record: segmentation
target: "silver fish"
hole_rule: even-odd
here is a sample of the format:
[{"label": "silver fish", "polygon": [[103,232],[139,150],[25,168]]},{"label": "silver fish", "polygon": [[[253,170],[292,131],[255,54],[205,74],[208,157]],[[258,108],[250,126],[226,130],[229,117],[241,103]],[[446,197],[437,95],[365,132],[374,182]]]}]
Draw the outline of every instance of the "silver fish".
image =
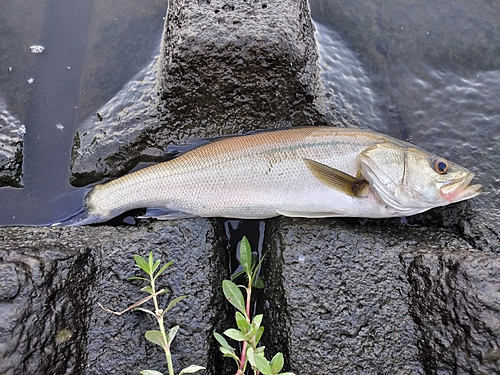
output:
[{"label": "silver fish", "polygon": [[128,210],[149,207],[147,215],[163,219],[172,219],[190,217],[219,217],[249,219],[263,219],[280,215],[305,218],[350,217],[383,218],[413,215],[437,207],[475,197],[483,191],[482,185],[469,185],[475,174],[445,159],[422,150],[411,144],[369,130],[328,127],[305,127],[276,130],[226,138],[199,147],[185,153],[172,160],[142,169],[106,183],[95,186],[85,197],[83,212],[59,224],[66,225],[81,225],[106,221]]}]

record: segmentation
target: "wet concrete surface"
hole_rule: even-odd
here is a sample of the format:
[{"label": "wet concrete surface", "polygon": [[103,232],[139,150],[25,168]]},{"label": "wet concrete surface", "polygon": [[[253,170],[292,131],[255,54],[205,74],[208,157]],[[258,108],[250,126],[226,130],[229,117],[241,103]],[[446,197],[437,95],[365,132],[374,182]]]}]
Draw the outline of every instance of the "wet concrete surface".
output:
[{"label": "wet concrete surface", "polygon": [[9,186],[17,188],[22,187],[22,172],[24,135],[26,130],[24,125],[3,107],[2,99],[0,97],[0,186]]},{"label": "wet concrete surface", "polygon": [[[466,202],[420,214],[403,222],[399,220],[328,219],[320,220],[277,218],[267,221],[263,247],[267,253],[262,274],[266,286],[257,303],[265,315],[266,332],[263,338],[268,355],[283,351],[287,370],[300,374],[393,374],[500,373],[500,247],[497,214],[476,210],[473,203]],[[137,311],[118,317],[99,309],[97,302],[119,311],[143,296],[137,285],[126,280],[137,272],[133,265],[133,254],[147,255],[150,250],[164,261],[175,260],[164,281],[173,295],[190,294],[169,315],[168,325],[180,324],[181,328],[172,348],[177,370],[191,363],[206,366],[206,374],[218,375],[235,374],[229,360],[221,358],[211,332],[221,332],[232,324],[232,313],[224,302],[220,282],[229,276],[227,246],[223,224],[214,220],[196,219],[153,223],[142,226],[62,228],[0,228],[0,374],[48,373],[59,374],[137,373],[139,369],[152,368],[166,372],[161,352],[142,336],[156,323]],[[121,161],[113,152],[92,175],[95,164],[81,162],[81,184],[103,177],[105,169],[117,174],[147,147],[162,148],[168,141],[248,131],[256,128],[278,126],[287,122],[345,124],[344,112],[331,108],[325,113],[317,78],[311,26],[305,1],[282,1],[271,4],[262,2],[226,4],[221,2],[172,2],[165,37],[158,119],[162,126],[155,140],[153,132],[143,135],[147,141]],[[258,19],[267,26],[257,37],[253,26]],[[228,71],[228,63],[239,67]],[[223,31],[228,38],[216,38]],[[131,151],[138,143],[132,139]],[[237,104],[230,105],[232,95]]]},{"label": "wet concrete surface", "polygon": [[[279,350],[285,354],[287,368],[297,374],[337,373],[396,373],[403,374],[494,373],[500,369],[499,343],[500,335],[500,255],[474,248],[454,231],[441,228],[368,225],[349,220],[310,220],[277,218],[268,221],[264,241],[265,260],[263,274],[266,287],[260,295],[259,304],[265,315],[266,333],[263,340],[270,356]],[[126,279],[139,273],[133,264],[133,254],[147,255],[152,250],[157,258],[176,261],[161,282],[170,292],[169,296],[190,295],[168,314],[167,326],[179,324],[181,328],[173,348],[175,365],[178,369],[192,363],[206,365],[208,374],[233,374],[231,363],[219,357],[212,335],[232,325],[232,312],[226,309],[220,284],[228,275],[227,254],[222,225],[216,221],[194,219],[169,222],[155,222],[143,227],[1,228],[0,306],[1,374],[39,373],[40,369],[56,374],[133,373],[145,368],[164,369],[163,355],[143,338],[144,331],[156,328],[153,320],[139,312],[129,312],[122,316],[114,316],[102,310],[97,303],[118,311],[143,297],[139,286]]]},{"label": "wet concrete surface", "polygon": [[451,373],[488,374],[498,373],[500,366],[500,298],[500,256],[487,254],[468,248],[447,247],[443,249],[408,249],[400,255],[410,288],[409,295],[409,306],[410,314],[416,326],[418,348],[420,359],[426,373],[447,374]]},{"label": "wet concrete surface", "polygon": [[[252,2],[228,2],[216,0],[206,1],[170,2],[159,64],[159,97],[143,105],[147,116],[139,116],[135,124],[121,120],[117,122],[118,132],[106,132],[97,120],[93,128],[79,129],[74,149],[71,182],[75,186],[82,186],[104,178],[122,174],[141,161],[162,161],[162,151],[171,143],[184,143],[189,139],[244,133],[252,130],[286,126],[291,123],[305,125],[324,124],[327,117],[318,110],[323,100],[318,78],[317,56],[311,20],[308,14],[306,2],[287,0],[270,3],[260,1]],[[158,109],[157,122],[147,117],[154,117],[154,109]],[[143,131],[133,131],[141,122]]]},{"label": "wet concrete surface", "polygon": [[[273,334],[286,335],[288,354],[292,371],[298,374],[336,373],[391,374],[469,373],[486,374],[498,372],[500,365],[498,354],[500,326],[499,314],[500,304],[500,255],[475,250],[458,235],[448,230],[429,227],[399,227],[361,226],[348,221],[332,220],[305,221],[281,218],[274,220],[269,229],[274,235],[268,246],[268,253],[272,259],[264,277],[266,284],[271,284],[271,293],[264,293],[270,305],[286,306],[286,313],[276,314],[282,328]],[[281,284],[282,294],[275,301],[274,283]]]},{"label": "wet concrete surface", "polygon": [[118,317],[101,309],[98,304],[119,312],[147,295],[139,290],[143,285],[126,280],[132,276],[143,276],[134,264],[133,255],[138,254],[146,258],[151,250],[162,263],[172,260],[176,263],[158,281],[158,285],[167,289],[168,293],[161,303],[165,307],[171,299],[181,295],[189,295],[165,315],[165,327],[171,327],[178,324],[180,328],[172,347],[174,365],[177,370],[195,364],[214,368],[218,355],[212,336],[213,330],[222,331],[226,326],[226,314],[220,284],[227,275],[225,243],[221,243],[211,222],[207,220],[185,220],[181,222],[156,223],[140,228],[125,227],[45,228],[1,228],[0,233],[1,245],[0,256],[0,308],[2,315],[0,322],[0,374],[66,373],[81,374],[107,373],[112,374],[137,373],[142,369],[164,369],[164,354],[144,339],[146,330],[158,329],[156,322],[143,312],[130,312]]}]

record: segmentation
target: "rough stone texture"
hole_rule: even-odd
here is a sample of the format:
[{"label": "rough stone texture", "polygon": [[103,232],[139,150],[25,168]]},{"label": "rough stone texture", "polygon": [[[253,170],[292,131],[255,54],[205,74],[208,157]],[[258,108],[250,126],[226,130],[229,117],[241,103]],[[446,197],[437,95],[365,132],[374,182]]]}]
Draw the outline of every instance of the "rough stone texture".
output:
[{"label": "rough stone texture", "polygon": [[[348,123],[339,112],[337,117],[332,108],[326,109],[318,77],[317,52],[306,0],[256,1],[207,1],[187,0],[170,2],[160,60],[160,72],[158,94],[159,122],[148,120],[140,133],[133,131],[106,134],[95,130],[107,124],[94,121],[97,128],[83,137],[88,128],[80,132],[75,144],[71,183],[76,186],[82,186],[108,176],[116,176],[122,174],[140,161],[161,160],[161,151],[171,142],[184,142],[188,139],[243,133],[255,129],[293,125],[304,125],[332,123]],[[108,120],[118,117],[118,113],[106,115]],[[144,104],[144,112],[152,112],[148,104]],[[92,147],[81,147],[89,143]]]},{"label": "rough stone texture", "polygon": [[[395,221],[315,220],[277,218],[267,222],[264,245],[267,252],[263,273],[266,286],[259,303],[265,315],[266,334],[263,340],[270,356],[279,351],[284,352],[286,368],[298,374],[351,373],[445,374],[452,373],[490,374],[500,371],[500,254],[475,250],[451,228],[397,226]],[[227,257],[220,224],[201,219],[168,222],[156,222],[143,227],[24,228],[0,228],[0,374],[50,373],[55,374],[135,373],[144,368],[164,369],[162,353],[143,338],[144,331],[155,328],[155,322],[139,312],[131,312],[119,317],[100,310],[98,302],[114,310],[121,310],[144,296],[127,277],[138,274],[131,255],[138,253],[145,256],[152,250],[157,258],[176,261],[161,282],[175,296],[186,294],[190,296],[168,314],[167,326],[181,325],[173,348],[175,368],[179,369],[191,363],[207,365],[207,374],[234,374],[231,362],[221,359],[211,334],[215,330],[221,332],[234,322],[226,312],[220,286],[222,279],[227,277]]]},{"label": "rough stone texture", "polygon": [[482,374],[491,374],[500,372],[500,256],[493,256],[468,249],[462,249],[454,247],[453,251],[437,249],[430,251],[414,250],[405,252],[401,255],[410,287],[409,299],[410,313],[417,327],[418,337],[417,345],[419,349],[421,361],[426,373],[447,374],[453,373]]},{"label": "rough stone texture", "polygon": [[[80,243],[69,238],[59,238],[58,233],[48,234],[49,230],[29,231],[22,229],[2,229],[0,233],[0,263],[1,267],[0,294],[0,373],[8,375],[13,374],[26,374],[47,373],[58,374],[71,373],[84,354],[84,348],[79,341],[86,336],[85,327],[80,323],[85,319],[84,310],[80,309],[85,302],[88,290],[75,282],[75,272],[85,272],[88,277],[91,270],[85,267],[86,250]],[[83,265],[82,269],[78,271],[78,267]]]},{"label": "rough stone texture", "polygon": [[273,221],[272,231],[279,234],[269,244],[269,251],[274,261],[282,267],[279,273],[281,280],[276,280],[272,273],[266,277],[266,283],[282,282],[287,312],[285,323],[288,330],[289,342],[288,353],[292,371],[298,374],[354,373],[371,374],[417,374],[422,369],[419,360],[413,321],[408,311],[407,298],[409,287],[398,257],[401,250],[401,243],[386,233],[392,229],[353,227],[338,221],[309,221],[282,219]]},{"label": "rough stone texture", "polygon": [[122,227],[50,228],[31,229],[26,228],[0,229],[0,310],[2,314],[0,330],[0,374],[31,374],[40,373],[63,374],[131,374],[147,368],[165,371],[164,354],[142,336],[148,330],[157,329],[156,322],[143,313],[131,311],[119,317],[103,311],[97,303],[119,312],[145,296],[138,284],[127,281],[128,277],[140,274],[133,261],[133,253],[146,257],[152,250],[156,259],[176,261],[159,281],[159,285],[168,288],[170,298],[187,294],[187,298],[166,314],[166,327],[181,325],[172,349],[174,365],[178,370],[191,364],[205,365],[210,370],[202,373],[218,374],[219,359],[212,335],[213,330],[221,331],[227,324],[220,284],[226,276],[223,252],[214,251],[219,241],[209,220],[185,220],[181,222],[155,223],[143,228]]},{"label": "rough stone texture", "polygon": [[25,132],[25,127],[21,122],[8,112],[2,99],[0,97],[0,186],[22,187],[21,176],[22,178],[22,166],[23,156],[22,152],[23,146],[23,139]]},{"label": "rough stone texture", "polygon": [[[76,186],[83,186],[109,175],[114,176],[123,169],[131,169],[140,161],[160,161],[163,153],[160,149],[148,148],[131,159],[129,143],[136,139],[142,139],[141,135],[146,131],[158,127],[158,112],[156,108],[156,81],[158,66],[158,58],[155,58],[129,82],[108,102],[97,111],[97,115],[87,118],[78,128],[72,150],[72,159],[70,183]],[[117,161],[120,165],[118,170],[115,165]],[[109,156],[103,158],[103,154]]]},{"label": "rough stone texture", "polygon": [[178,139],[203,135],[205,131],[211,134],[236,134],[257,128],[285,125],[291,121],[295,124],[307,125],[324,121],[313,102],[317,93],[318,77],[317,58],[311,21],[305,1],[295,0],[273,1],[189,1],[171,2],[164,41],[163,72],[161,81],[164,110],[162,120],[170,124],[166,128],[170,137],[174,131]]},{"label": "rough stone texture", "polygon": [[500,256],[472,250],[468,243],[450,231],[426,227],[377,227],[353,225],[348,221],[328,220],[305,221],[281,218],[273,221],[267,232],[274,234],[268,244],[269,264],[264,277],[267,286],[264,294],[268,301],[265,305],[273,338],[269,341],[285,352],[292,371],[298,374],[354,373],[373,374],[473,373],[488,374],[500,371],[499,343],[500,339]]}]

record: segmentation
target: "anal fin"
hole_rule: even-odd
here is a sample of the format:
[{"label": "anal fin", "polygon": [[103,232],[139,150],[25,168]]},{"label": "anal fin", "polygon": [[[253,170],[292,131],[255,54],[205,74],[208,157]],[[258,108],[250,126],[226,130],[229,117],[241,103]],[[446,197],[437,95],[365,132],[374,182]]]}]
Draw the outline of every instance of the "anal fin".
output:
[{"label": "anal fin", "polygon": [[139,216],[139,218],[154,218],[158,220],[175,220],[179,219],[192,218],[197,216],[191,214],[180,211],[170,210],[166,208],[147,208],[146,213],[143,215]]},{"label": "anal fin", "polygon": [[311,218],[321,218],[338,217],[342,217],[346,216],[344,213],[340,212],[301,212],[295,211],[277,210],[277,213],[283,216],[290,217]]}]

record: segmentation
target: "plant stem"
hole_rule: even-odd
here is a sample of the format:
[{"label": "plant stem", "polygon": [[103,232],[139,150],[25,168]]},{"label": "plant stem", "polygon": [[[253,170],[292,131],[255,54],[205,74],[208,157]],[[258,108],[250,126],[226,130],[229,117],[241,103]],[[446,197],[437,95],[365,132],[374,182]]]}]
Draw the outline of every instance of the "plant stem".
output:
[{"label": "plant stem", "polygon": [[[252,282],[252,278],[250,274],[248,274],[248,286],[246,289],[246,314],[247,322],[251,324],[251,304]],[[248,342],[244,341],[242,346],[242,350],[240,358],[240,365],[235,375],[243,375],[245,367],[246,359],[246,353]],[[259,370],[255,370],[254,373],[255,375],[259,375]],[[256,342],[255,344],[251,346],[256,346]],[[253,347],[254,350],[257,347]]]},{"label": "plant stem", "polygon": [[168,367],[169,375],[175,375],[173,367],[173,365],[170,351],[169,350],[165,350],[166,358]]},{"label": "plant stem", "polygon": [[[153,292],[153,294],[156,294],[155,285],[155,280],[152,273],[151,275],[150,273],[150,280],[151,288]],[[153,298],[155,309],[155,313],[159,310],[158,303],[156,295]]]},{"label": "plant stem", "polygon": [[155,315],[161,332],[165,347],[165,353],[169,374],[170,375],[175,375],[171,356],[170,349],[165,330],[163,319],[163,311],[159,309],[155,287],[155,281],[153,276],[151,273],[150,278],[151,288],[154,295],[153,300],[155,308]]},{"label": "plant stem", "polygon": [[244,370],[246,358],[247,340],[243,342],[241,357],[240,355],[240,366],[237,371],[235,375],[242,375],[244,374]]}]

